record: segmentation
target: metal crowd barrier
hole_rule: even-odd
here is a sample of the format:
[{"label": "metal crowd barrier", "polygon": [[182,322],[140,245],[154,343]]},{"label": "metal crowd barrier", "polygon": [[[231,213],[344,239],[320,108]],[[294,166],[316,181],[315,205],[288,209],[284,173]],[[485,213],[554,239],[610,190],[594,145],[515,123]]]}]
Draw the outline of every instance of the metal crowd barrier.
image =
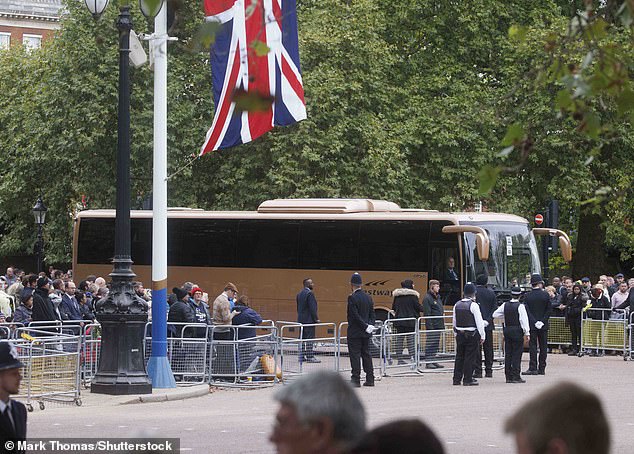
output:
[{"label": "metal crowd barrier", "polygon": [[[373,363],[374,376],[376,381],[381,380],[383,373],[383,367],[385,359],[384,352],[384,334],[383,323],[380,321],[376,321],[375,326],[376,329],[370,339],[369,348]],[[337,370],[340,372],[351,372],[351,366],[349,360],[349,354],[347,340],[347,336],[348,322],[343,322],[339,324],[337,331]]]},{"label": "metal crowd barrier", "polygon": [[42,410],[46,407],[44,401],[64,403],[74,403],[79,406],[82,404],[79,385],[80,369],[81,336],[76,336],[53,333],[47,330],[37,330],[30,327],[17,328],[18,334],[17,338],[13,340],[21,360],[25,365],[23,373],[25,386],[21,387],[22,393],[16,397],[26,399],[25,403],[29,411],[33,411],[33,402],[37,402]]},{"label": "metal crowd barrier", "polygon": [[494,319],[494,328],[492,332],[493,340],[493,355],[494,353],[493,361],[500,363],[500,366],[504,364],[505,355],[504,348],[503,322],[499,319]]},{"label": "metal crowd barrier", "polygon": [[[198,323],[178,323],[168,322],[167,354],[176,383],[201,384],[207,380],[208,342],[210,325]],[[151,355],[151,346],[152,340],[151,333],[152,321],[145,324],[144,349],[146,367]]]},{"label": "metal crowd barrier", "polygon": [[[278,321],[279,331],[281,368],[283,377],[290,380],[295,376],[318,369],[337,370],[337,328],[335,323],[298,324]],[[305,338],[305,332],[307,328],[314,330],[314,337]]]},{"label": "metal crowd barrier", "polygon": [[22,323],[12,322],[6,322],[4,323],[0,323],[0,339],[10,340],[15,339],[16,333],[17,328],[20,328],[26,326]]},{"label": "metal crowd barrier", "polygon": [[565,317],[550,317],[548,323],[548,334],[547,341],[548,345],[555,346],[565,346],[569,347],[571,344],[571,332],[569,326],[566,325],[566,321]]},{"label": "metal crowd barrier", "polygon": [[81,382],[84,387],[88,388],[93,378],[96,374],[100,355],[101,345],[101,328],[99,323],[89,323],[83,326],[82,335],[81,366]]},{"label": "metal crowd barrier", "polygon": [[581,331],[581,350],[587,353],[600,356],[604,354],[606,350],[621,351],[625,357],[627,350],[627,321],[625,318],[621,319],[610,319],[612,309],[601,309],[589,308],[582,312]]},{"label": "metal crowd barrier", "polygon": [[[417,327],[418,325],[420,351],[418,368],[421,370],[429,371],[432,364],[453,363],[455,356],[455,337],[452,326],[452,314],[445,311],[445,315],[441,316],[437,316],[419,317]],[[427,329],[428,325],[439,325],[442,321],[442,328]]]},{"label": "metal crowd barrier", "polygon": [[[392,370],[391,374],[418,374],[419,354],[419,331],[418,327],[419,323],[417,318],[389,318],[383,325],[382,334],[383,352],[385,360],[382,365],[382,375],[387,375],[387,371]],[[403,352],[407,350],[406,354]]]},{"label": "metal crowd barrier", "polygon": [[[629,326],[629,333],[630,337],[629,348],[629,355],[630,361],[634,360],[634,349],[632,348],[634,343],[634,313],[633,311],[630,315]],[[627,355],[624,355],[623,358],[625,360],[627,359]]]},{"label": "metal crowd barrier", "polygon": [[[211,335],[209,349],[209,383],[225,386],[255,387],[277,383],[282,377],[279,354],[279,344],[277,334],[277,327],[270,324],[263,325],[240,325],[212,326],[210,331]],[[213,338],[218,329],[222,330],[229,329],[229,335],[222,334],[229,339],[221,339]]]},{"label": "metal crowd barrier", "polygon": [[[177,382],[181,384],[209,383],[225,386],[255,386],[270,385],[318,369],[349,372],[347,340],[347,323],[300,324],[296,322],[265,320],[260,326],[240,325],[216,326],[201,324],[169,323],[174,332],[168,339],[168,356]],[[0,324],[0,338],[6,338],[15,342],[25,363],[26,402],[31,410],[35,400],[44,409],[44,400],[74,401],[80,406],[79,383],[88,386],[97,371],[101,341],[99,323],[35,322],[26,327],[16,323]],[[389,319],[385,323],[377,322],[377,330],[371,339],[370,348],[376,380],[380,380],[382,376],[416,374],[431,370],[426,366],[445,363],[444,371],[451,371],[455,355],[455,339],[451,323],[451,313],[443,316],[400,319]],[[610,319],[611,309],[588,309],[582,315],[581,351],[600,353],[604,350],[622,351],[625,360],[634,358],[634,316]],[[549,344],[570,345],[570,334],[563,317],[550,317]],[[493,334],[495,362],[504,360],[502,327],[497,319]],[[146,325],[144,348],[147,362],[151,351],[151,322]],[[305,328],[315,328],[316,338],[304,339]],[[213,339],[219,329],[228,329],[227,339]],[[437,329],[426,329],[427,324],[435,319],[442,320]],[[403,326],[403,322],[414,322],[413,330]]]}]

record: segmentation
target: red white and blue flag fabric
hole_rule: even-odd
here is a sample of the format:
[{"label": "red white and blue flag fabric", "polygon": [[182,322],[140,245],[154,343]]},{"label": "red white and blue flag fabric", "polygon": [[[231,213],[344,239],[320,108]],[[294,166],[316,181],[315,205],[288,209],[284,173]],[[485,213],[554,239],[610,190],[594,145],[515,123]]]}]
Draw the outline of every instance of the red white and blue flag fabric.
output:
[{"label": "red white and blue flag fabric", "polygon": [[[306,112],[299,58],[296,7],[296,0],[204,0],[206,21],[215,21],[221,24],[211,48],[211,67],[215,115],[200,154],[249,142],[269,131],[275,126],[286,126],[306,118]],[[257,96],[272,100],[265,110],[237,112],[234,94],[239,92],[251,96]],[[268,47],[269,52],[255,52],[258,45]]]}]

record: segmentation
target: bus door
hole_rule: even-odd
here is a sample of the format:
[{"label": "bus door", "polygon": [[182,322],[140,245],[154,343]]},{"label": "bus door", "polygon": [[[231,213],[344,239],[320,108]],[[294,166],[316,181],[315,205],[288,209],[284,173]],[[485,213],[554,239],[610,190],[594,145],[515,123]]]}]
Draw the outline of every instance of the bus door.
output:
[{"label": "bus door", "polygon": [[452,305],[460,299],[461,291],[462,268],[458,248],[444,245],[438,245],[431,248],[432,257],[431,261],[432,267],[432,278],[440,281],[440,294],[444,305]]}]

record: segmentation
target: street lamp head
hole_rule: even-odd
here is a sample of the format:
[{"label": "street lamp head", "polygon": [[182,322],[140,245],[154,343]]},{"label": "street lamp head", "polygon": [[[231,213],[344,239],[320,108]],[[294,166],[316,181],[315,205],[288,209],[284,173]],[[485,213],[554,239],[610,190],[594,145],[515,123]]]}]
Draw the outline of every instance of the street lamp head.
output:
[{"label": "street lamp head", "polygon": [[104,11],[108,4],[110,0],[85,0],[85,4],[95,20],[98,20]]},{"label": "street lamp head", "polygon": [[144,16],[149,19],[153,19],[161,11],[164,1],[165,0],[139,0],[139,6]]},{"label": "street lamp head", "polygon": [[43,225],[45,222],[45,220],[47,209],[42,200],[39,196],[35,205],[32,210],[35,220],[35,225]]}]

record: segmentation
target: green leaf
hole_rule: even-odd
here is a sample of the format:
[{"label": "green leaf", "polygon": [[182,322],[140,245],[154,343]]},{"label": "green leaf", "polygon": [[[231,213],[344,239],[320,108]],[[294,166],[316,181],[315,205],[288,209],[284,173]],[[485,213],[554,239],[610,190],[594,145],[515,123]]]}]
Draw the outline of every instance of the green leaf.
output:
[{"label": "green leaf", "polygon": [[632,111],[634,107],[634,92],[630,88],[626,88],[617,98],[616,100],[618,112],[619,115],[624,115],[627,113]]},{"label": "green leaf", "polygon": [[557,109],[564,110],[568,109],[571,105],[573,103],[571,95],[569,90],[565,89],[562,89],[557,92],[555,103]]},{"label": "green leaf", "polygon": [[485,165],[485,166],[481,168],[478,174],[479,180],[479,195],[485,195],[491,192],[497,181],[499,175],[502,169],[498,166]]},{"label": "green leaf", "polygon": [[270,96],[263,95],[256,92],[247,92],[241,89],[234,91],[232,100],[235,102],[235,111],[236,113],[244,111],[251,112],[267,111],[272,105],[274,98]]},{"label": "green leaf", "polygon": [[514,24],[514,25],[510,26],[508,32],[508,36],[510,40],[520,43],[525,41],[528,33],[528,27]]},{"label": "green leaf", "polygon": [[585,128],[585,132],[591,137],[597,139],[599,135],[601,127],[599,115],[591,111],[585,114],[584,118]]},{"label": "green leaf", "polygon": [[520,141],[524,137],[525,133],[524,129],[522,125],[518,123],[515,123],[508,127],[506,134],[501,143],[502,146],[508,146],[513,145]]},{"label": "green leaf", "polygon": [[221,24],[216,21],[210,21],[202,24],[197,30],[192,40],[188,45],[189,50],[192,52],[196,52],[207,51],[211,45],[215,40],[215,36]]},{"label": "green leaf", "polygon": [[596,17],[585,29],[585,34],[586,38],[590,40],[594,40],[598,41],[606,37],[607,33],[608,24],[605,20],[600,17]]},{"label": "green leaf", "polygon": [[255,40],[251,45],[256,54],[256,56],[261,57],[266,55],[270,52],[270,48],[263,42],[258,40]]}]

